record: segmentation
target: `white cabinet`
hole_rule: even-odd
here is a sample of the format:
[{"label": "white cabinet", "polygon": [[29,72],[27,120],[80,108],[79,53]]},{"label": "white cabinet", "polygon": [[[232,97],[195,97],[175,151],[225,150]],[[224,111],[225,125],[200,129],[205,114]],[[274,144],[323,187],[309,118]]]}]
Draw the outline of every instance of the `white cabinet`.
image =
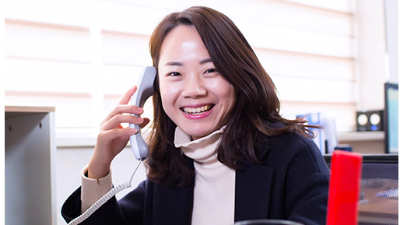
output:
[{"label": "white cabinet", "polygon": [[56,158],[55,129],[54,119],[55,107],[35,107],[5,106],[5,225],[24,224],[56,224],[56,196],[55,163]]}]

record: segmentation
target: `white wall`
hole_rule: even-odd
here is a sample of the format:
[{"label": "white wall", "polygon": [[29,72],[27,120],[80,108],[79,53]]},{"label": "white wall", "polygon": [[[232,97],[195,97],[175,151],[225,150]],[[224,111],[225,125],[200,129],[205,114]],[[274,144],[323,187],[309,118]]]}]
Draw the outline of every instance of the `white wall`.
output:
[{"label": "white wall", "polygon": [[398,83],[398,77],[399,73],[398,68],[399,58],[398,54],[399,48],[398,42],[399,38],[398,32],[399,24],[399,14],[398,16],[399,5],[397,0],[384,0],[385,18],[386,50],[388,57],[387,61],[389,65],[388,66],[387,70],[389,70],[386,77],[389,83]]},{"label": "white wall", "polygon": [[384,83],[386,82],[385,73],[385,53],[386,55],[385,39],[384,8],[383,1],[379,0],[366,1],[360,0],[357,3],[357,8],[355,16],[357,27],[357,31],[355,34],[357,38],[357,48],[356,52],[357,68],[358,99],[357,104],[357,110],[382,110],[384,107]]},{"label": "white wall", "polygon": [[[356,35],[357,18],[355,14],[358,2],[350,0],[322,1],[299,0],[295,1],[268,0],[234,1],[166,1],[155,0],[143,2],[134,0],[48,1],[7,0],[6,4],[5,19],[5,51],[6,73],[5,103],[11,105],[52,105],[57,107],[56,127],[58,136],[68,135],[78,130],[92,136],[96,134],[99,122],[112,108],[125,91],[134,84],[141,67],[152,63],[147,49],[149,37],[156,24],[169,12],[200,4],[212,7],[228,15],[242,31],[255,50],[265,68],[276,84],[282,103],[282,115],[293,119],[295,115],[318,111],[335,118],[339,130],[353,130],[355,125],[354,120],[358,93],[357,88],[362,89],[357,76],[358,61],[356,57],[360,35]],[[371,0],[379,4],[383,0]],[[383,19],[373,21],[382,24]],[[151,117],[151,110],[145,110]]]}]

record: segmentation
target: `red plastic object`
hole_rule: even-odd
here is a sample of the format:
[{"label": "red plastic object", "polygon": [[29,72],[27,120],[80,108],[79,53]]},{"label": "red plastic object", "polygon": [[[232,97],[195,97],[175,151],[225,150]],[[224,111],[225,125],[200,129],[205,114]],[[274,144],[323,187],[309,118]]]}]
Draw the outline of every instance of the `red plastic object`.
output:
[{"label": "red plastic object", "polygon": [[328,202],[327,221],[326,225],[356,225],[358,217],[358,204],[360,193],[361,174],[362,162],[362,157],[360,154],[336,150],[333,154],[331,162],[331,174],[330,178]]}]

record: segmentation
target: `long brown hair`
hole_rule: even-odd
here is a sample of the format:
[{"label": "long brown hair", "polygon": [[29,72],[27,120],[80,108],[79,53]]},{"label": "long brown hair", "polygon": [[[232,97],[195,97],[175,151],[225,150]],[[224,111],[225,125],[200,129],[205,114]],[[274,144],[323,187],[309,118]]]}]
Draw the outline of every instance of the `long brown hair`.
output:
[{"label": "long brown hair", "polygon": [[[206,7],[191,7],[182,12],[172,13],[165,17],[155,29],[150,40],[150,51],[153,61],[153,65],[158,69],[161,45],[169,32],[179,25],[194,26],[197,30],[208,51],[217,70],[228,82],[234,86],[236,93],[236,104],[227,123],[220,143],[217,149],[218,159],[228,167],[236,169],[235,161],[245,159],[255,163],[259,163],[256,154],[256,147],[265,137],[277,136],[287,132],[294,132],[306,136],[313,136],[302,120],[288,120],[279,116],[280,104],[274,83],[262,66],[253,50],[242,34],[232,21],[222,13]],[[148,176],[151,180],[167,185],[188,185],[194,176],[193,168],[186,163],[181,151],[174,146],[174,134],[176,126],[168,116],[163,109],[159,88],[158,76],[154,83],[155,93],[153,97],[154,113],[153,128],[149,142],[150,153],[147,160]],[[277,128],[274,124],[281,124]]]}]

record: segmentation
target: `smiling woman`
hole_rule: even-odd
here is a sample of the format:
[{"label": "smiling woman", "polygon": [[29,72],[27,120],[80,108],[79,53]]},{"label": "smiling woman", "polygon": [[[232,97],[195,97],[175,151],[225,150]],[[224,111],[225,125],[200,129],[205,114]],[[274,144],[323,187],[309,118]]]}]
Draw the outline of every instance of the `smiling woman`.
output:
[{"label": "smiling woman", "polygon": [[[192,7],[182,12],[170,14],[157,26],[150,39],[150,50],[157,76],[154,82],[154,94],[153,98],[154,112],[153,128],[149,140],[149,156],[146,160],[149,178],[121,200],[111,199],[83,223],[91,224],[232,224],[236,221],[254,219],[278,219],[293,220],[309,224],[325,224],[329,171],[319,150],[311,139],[312,135],[303,120],[289,120],[279,116],[280,105],[274,84],[243,35],[230,19],[218,11],[205,7]],[[150,120],[139,118],[128,114],[143,114],[143,109],[128,104],[130,97],[137,89],[131,88],[108,117],[103,120],[102,126],[92,158],[82,174],[82,188],[74,192],[65,202],[62,212],[65,219],[70,222],[112,187],[110,165],[115,156],[119,154],[128,141],[129,136],[137,131],[122,127],[120,123],[133,123],[144,127]]]}]

